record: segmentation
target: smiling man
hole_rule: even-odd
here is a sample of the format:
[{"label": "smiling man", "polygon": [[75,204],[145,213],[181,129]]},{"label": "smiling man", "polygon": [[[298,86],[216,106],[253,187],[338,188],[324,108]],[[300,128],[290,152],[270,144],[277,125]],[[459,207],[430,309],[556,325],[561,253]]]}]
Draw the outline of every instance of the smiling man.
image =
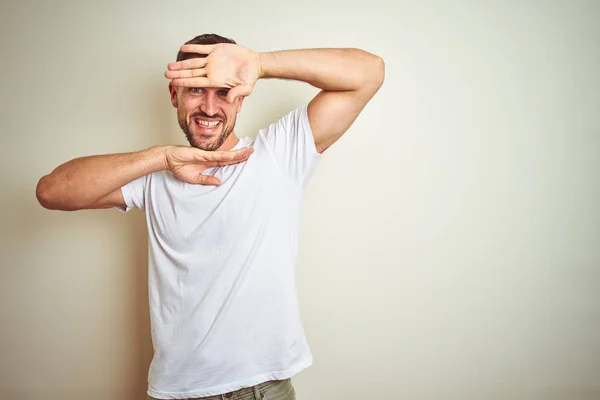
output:
[{"label": "smiling man", "polygon": [[220,88],[201,88],[191,87],[179,91],[170,84],[171,99],[173,106],[178,108],[178,122],[191,145],[200,149],[210,151],[220,148],[227,139],[234,140],[236,135],[231,135],[235,125],[237,113],[240,112],[243,98],[234,104],[228,104],[224,102],[229,90]]},{"label": "smiling man", "polygon": [[[180,88],[169,84],[172,105],[177,108],[178,122],[191,145],[200,149],[210,151],[218,149],[225,143],[225,148],[231,148],[238,142],[235,134],[231,134],[235,126],[236,118],[241,109],[244,97],[240,97],[238,101],[231,104],[226,101],[229,91],[228,87],[190,87]],[[201,35],[187,42],[187,44],[216,44],[220,43],[235,44],[233,40],[212,34],[214,35]],[[193,52],[184,52],[180,50],[177,55],[177,62],[197,58],[205,58],[207,54],[201,54]],[[186,73],[179,74],[167,72],[166,77],[172,76],[186,75]],[[173,63],[170,68],[182,68],[182,64]],[[186,71],[188,76],[192,76],[193,71]],[[199,71],[195,71],[197,77]]]},{"label": "smiling man", "polygon": [[[148,396],[158,399],[296,399],[291,377],[311,365],[312,357],[301,323],[294,276],[303,191],[324,151],[342,136],[384,82],[384,62],[378,57],[359,49],[314,49],[259,53],[236,44],[229,39],[214,34],[197,36],[182,47],[166,73],[172,105],[177,108],[177,119],[191,146],[158,145],[138,152],[84,157],[69,161],[38,181],[37,198],[45,208],[59,210],[100,209],[114,207],[124,212],[137,207],[146,213],[149,238],[149,291],[151,326],[154,355],[148,374]],[[276,78],[303,81],[321,89],[314,99],[259,131],[256,139],[236,136],[235,123],[245,98],[251,94],[257,79]]]}]

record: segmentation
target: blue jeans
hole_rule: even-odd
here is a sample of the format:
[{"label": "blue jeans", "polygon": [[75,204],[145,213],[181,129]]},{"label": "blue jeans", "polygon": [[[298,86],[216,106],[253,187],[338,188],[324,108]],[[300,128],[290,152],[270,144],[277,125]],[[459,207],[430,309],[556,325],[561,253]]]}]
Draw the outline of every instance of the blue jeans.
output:
[{"label": "blue jeans", "polygon": [[[289,379],[269,381],[250,387],[240,389],[233,392],[205,397],[197,398],[189,398],[184,400],[296,400],[295,391],[290,378]],[[148,396],[148,400],[156,400],[149,396]]]}]

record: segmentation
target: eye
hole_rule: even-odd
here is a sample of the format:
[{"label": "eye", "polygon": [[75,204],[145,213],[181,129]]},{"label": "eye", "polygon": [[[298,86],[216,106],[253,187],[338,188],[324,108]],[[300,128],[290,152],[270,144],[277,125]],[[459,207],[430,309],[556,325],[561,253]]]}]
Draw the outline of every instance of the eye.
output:
[{"label": "eye", "polygon": [[202,88],[193,87],[189,88],[189,91],[193,93],[203,93],[201,92],[205,89]]},{"label": "eye", "polygon": [[217,92],[217,93],[219,96],[226,97],[229,91],[229,89],[222,89]]}]

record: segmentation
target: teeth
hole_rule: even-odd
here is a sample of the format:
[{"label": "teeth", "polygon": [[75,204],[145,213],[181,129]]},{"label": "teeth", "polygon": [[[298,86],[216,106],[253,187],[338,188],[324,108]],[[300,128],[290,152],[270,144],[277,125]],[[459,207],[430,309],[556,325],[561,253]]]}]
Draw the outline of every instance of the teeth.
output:
[{"label": "teeth", "polygon": [[205,126],[209,127],[213,127],[217,125],[220,122],[218,121],[210,122],[202,120],[198,120],[199,124]]}]

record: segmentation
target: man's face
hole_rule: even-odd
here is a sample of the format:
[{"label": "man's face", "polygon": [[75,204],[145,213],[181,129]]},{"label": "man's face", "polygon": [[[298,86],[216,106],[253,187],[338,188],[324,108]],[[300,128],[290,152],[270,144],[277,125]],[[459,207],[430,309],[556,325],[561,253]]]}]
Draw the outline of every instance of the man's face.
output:
[{"label": "man's face", "polygon": [[192,146],[207,151],[213,151],[218,149],[233,131],[237,115],[241,109],[243,98],[239,96],[231,105],[225,101],[229,89],[219,88],[199,88],[175,87],[169,84],[172,105],[177,108],[178,120],[180,126]]}]

